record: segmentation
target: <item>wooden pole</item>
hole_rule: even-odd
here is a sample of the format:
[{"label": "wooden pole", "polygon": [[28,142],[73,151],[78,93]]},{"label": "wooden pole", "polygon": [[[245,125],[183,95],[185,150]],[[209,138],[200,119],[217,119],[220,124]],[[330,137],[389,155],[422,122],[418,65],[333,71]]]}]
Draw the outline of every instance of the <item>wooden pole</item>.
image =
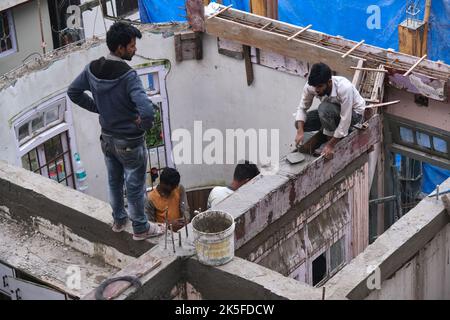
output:
[{"label": "wooden pole", "polygon": [[423,60],[428,56],[426,54],[420,58],[404,75],[404,76],[408,76]]},{"label": "wooden pole", "polygon": [[43,50],[43,54],[46,54],[46,48],[45,39],[43,29],[42,13],[41,6],[41,1],[39,0],[37,2],[38,7],[39,21],[40,25],[41,41],[41,45]]},{"label": "wooden pole", "polygon": [[425,25],[424,26],[424,30],[422,44],[422,55],[427,54],[428,33],[429,25],[429,19],[431,8],[431,0],[426,0],[424,17],[424,21]]}]

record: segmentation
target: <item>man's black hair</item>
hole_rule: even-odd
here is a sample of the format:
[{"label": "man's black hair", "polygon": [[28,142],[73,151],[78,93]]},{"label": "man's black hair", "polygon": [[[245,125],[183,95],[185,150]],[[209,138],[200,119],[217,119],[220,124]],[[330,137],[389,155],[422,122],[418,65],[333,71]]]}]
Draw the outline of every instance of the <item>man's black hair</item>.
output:
[{"label": "man's black hair", "polygon": [[234,180],[239,181],[239,182],[244,181],[248,179],[252,179],[256,176],[260,174],[258,167],[254,164],[249,162],[250,161],[244,161],[246,162],[237,165],[234,172]]},{"label": "man's black hair", "polygon": [[160,176],[160,182],[170,186],[175,187],[179,185],[180,181],[180,175],[178,171],[176,169],[172,168],[164,168]]},{"label": "man's black hair", "polygon": [[121,44],[124,48],[131,42],[133,38],[137,38],[141,39],[142,35],[140,31],[135,27],[128,23],[118,21],[113,24],[108,31],[106,35],[106,40],[108,48],[111,52],[115,52]]},{"label": "man's black hair", "polygon": [[332,76],[332,72],[329,66],[323,63],[317,63],[312,66],[308,80],[308,84],[315,87],[322,84],[326,84],[331,78]]}]

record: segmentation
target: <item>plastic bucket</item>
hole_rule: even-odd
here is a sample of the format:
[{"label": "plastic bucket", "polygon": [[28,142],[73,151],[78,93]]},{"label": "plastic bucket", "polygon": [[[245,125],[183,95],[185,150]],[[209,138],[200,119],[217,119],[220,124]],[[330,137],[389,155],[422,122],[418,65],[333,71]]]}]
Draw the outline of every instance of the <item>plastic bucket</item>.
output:
[{"label": "plastic bucket", "polygon": [[201,263],[206,265],[217,266],[225,264],[233,259],[234,255],[234,235],[235,225],[233,216],[227,213],[219,211],[207,211],[196,215],[192,221],[195,247],[198,259]]}]

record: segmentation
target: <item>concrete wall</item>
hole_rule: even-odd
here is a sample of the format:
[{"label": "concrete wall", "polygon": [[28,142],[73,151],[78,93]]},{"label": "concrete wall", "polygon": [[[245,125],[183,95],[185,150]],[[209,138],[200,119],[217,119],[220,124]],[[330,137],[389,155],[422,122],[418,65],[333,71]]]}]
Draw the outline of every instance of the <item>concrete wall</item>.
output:
[{"label": "concrete wall", "polygon": [[450,264],[449,260],[450,252],[450,225],[447,224],[434,238],[421,249],[418,253],[390,278],[383,282],[380,290],[373,291],[367,298],[369,300],[423,300],[450,299]]},{"label": "concrete wall", "polygon": [[[39,14],[37,3],[37,1],[31,1],[11,9],[13,17],[17,46],[17,52],[4,57],[0,59],[0,75],[1,75],[17,67],[23,63],[23,60],[33,53],[43,54],[40,29]],[[41,9],[45,43],[47,44],[46,49],[47,52],[53,50],[53,44],[48,6],[47,0],[41,0]]]}]

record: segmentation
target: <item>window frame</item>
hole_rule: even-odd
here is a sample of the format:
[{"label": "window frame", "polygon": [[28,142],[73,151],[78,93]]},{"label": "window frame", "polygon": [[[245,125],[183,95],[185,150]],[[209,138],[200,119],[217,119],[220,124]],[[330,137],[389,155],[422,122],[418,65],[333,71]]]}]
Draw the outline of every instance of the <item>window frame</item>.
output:
[{"label": "window frame", "polygon": [[[71,152],[70,159],[72,166],[71,170],[74,174],[76,170],[73,160],[72,159],[73,155],[78,152],[75,132],[73,124],[72,111],[72,106],[65,90],[64,91],[56,94],[44,101],[31,106],[24,111],[15,118],[12,121],[11,131],[15,139],[16,147],[16,165],[22,168],[22,157],[54,137],[67,131],[67,142],[68,148]],[[51,109],[50,107],[62,99],[64,99],[64,110],[59,112],[63,112],[63,121],[48,127],[46,130],[41,131],[30,139],[22,143],[19,141],[18,128],[25,123],[30,121],[38,114]],[[78,182],[76,178],[75,181],[74,188],[78,188]],[[48,174],[43,176],[48,178]]]},{"label": "window frame", "polygon": [[16,34],[15,27],[13,19],[12,10],[8,9],[0,12],[5,12],[6,10],[6,15],[7,15],[11,41],[12,45],[12,48],[2,52],[0,52],[0,58],[2,58],[8,56],[17,52],[17,47]]},{"label": "window frame", "polygon": [[[161,113],[162,117],[161,118],[163,138],[163,144],[147,150],[149,158],[148,165],[148,173],[152,167],[151,158],[151,152],[156,150],[156,156],[158,159],[158,164],[161,163],[160,159],[161,148],[164,148],[165,162],[166,167],[170,167],[175,168],[175,164],[173,160],[173,152],[171,136],[170,118],[168,101],[165,82],[167,74],[167,68],[163,65],[155,65],[157,66],[143,67],[136,66],[135,69],[139,77],[151,75],[153,76],[153,90],[146,89],[149,97],[155,105],[160,104]],[[150,179],[149,186],[154,186]],[[158,168],[159,174],[163,168]]]}]

